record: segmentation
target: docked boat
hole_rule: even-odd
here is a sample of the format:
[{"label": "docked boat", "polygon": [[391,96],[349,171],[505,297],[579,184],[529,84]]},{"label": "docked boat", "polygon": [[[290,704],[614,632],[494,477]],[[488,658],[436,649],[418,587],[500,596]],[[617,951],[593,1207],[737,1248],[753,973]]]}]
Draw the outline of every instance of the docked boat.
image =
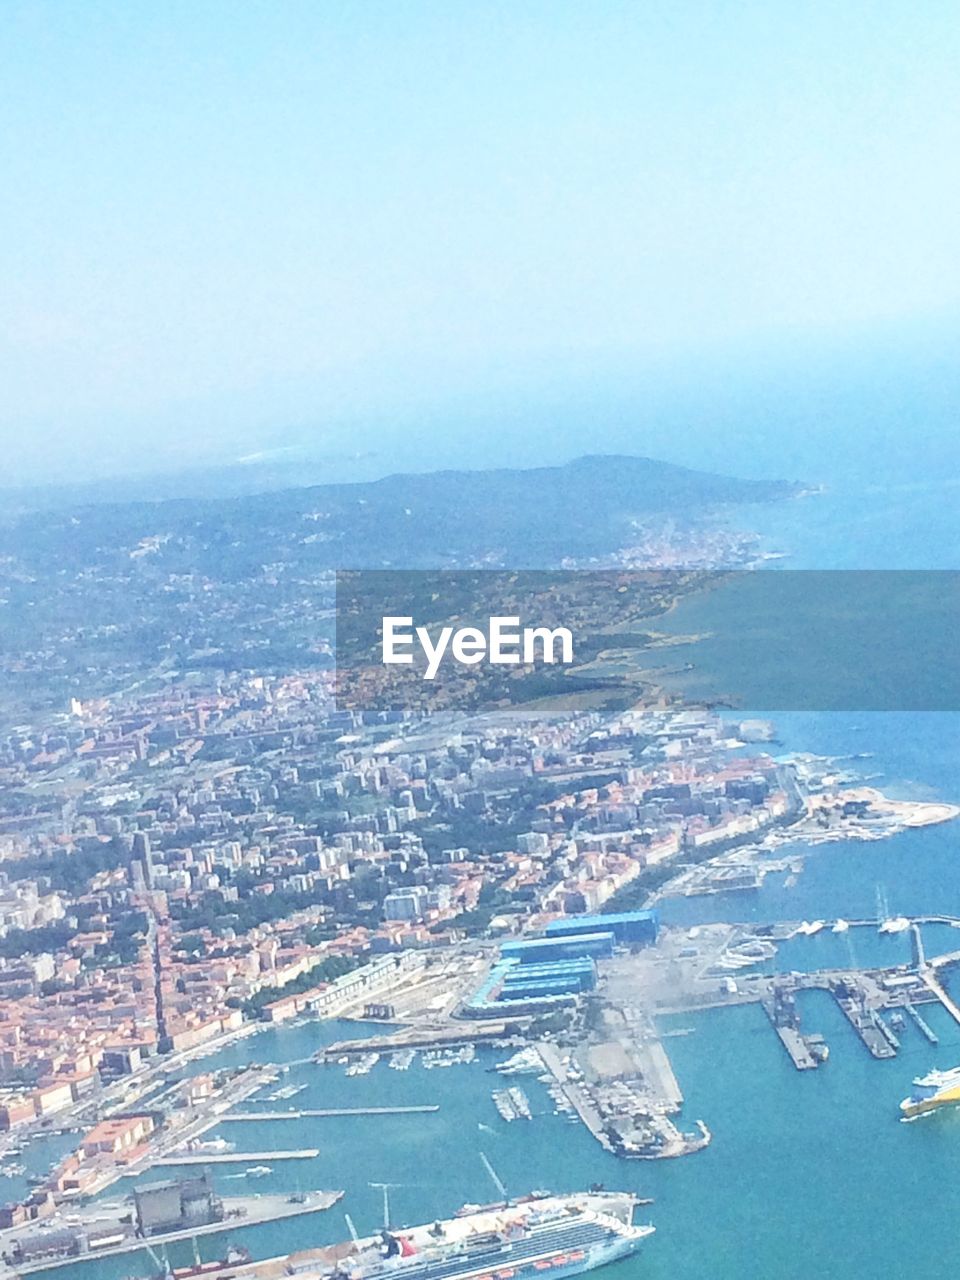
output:
[{"label": "docked boat", "polygon": [[532,1045],[519,1051],[503,1062],[496,1065],[495,1069],[497,1073],[505,1075],[520,1074],[540,1074],[543,1070],[544,1064],[538,1050]]},{"label": "docked boat", "polygon": [[223,1258],[206,1262],[196,1262],[192,1265],[165,1270],[155,1275],[151,1280],[191,1280],[195,1277],[203,1277],[209,1280],[232,1280],[234,1273],[232,1268],[245,1265],[251,1258],[250,1252],[246,1248],[230,1245]]},{"label": "docked boat", "polygon": [[508,1123],[515,1121],[519,1116],[514,1100],[509,1089],[495,1090],[491,1095],[496,1108],[502,1119]]},{"label": "docked boat", "polygon": [[528,1097],[524,1091],[517,1086],[513,1086],[507,1090],[511,1102],[516,1113],[516,1117],[528,1120],[532,1118],[532,1113]]},{"label": "docked boat", "polygon": [[900,916],[887,919],[880,923],[878,927],[878,932],[882,934],[894,934],[903,932],[909,929],[911,923],[909,919],[905,917]]},{"label": "docked boat", "polygon": [[480,1208],[471,1206],[453,1218],[407,1229],[384,1229],[379,1235],[287,1257],[287,1271],[308,1280],[442,1280],[528,1280],[543,1273],[558,1278],[583,1273],[633,1254],[654,1230],[653,1225],[633,1225],[635,1198],[628,1193],[603,1192],[537,1197]]}]

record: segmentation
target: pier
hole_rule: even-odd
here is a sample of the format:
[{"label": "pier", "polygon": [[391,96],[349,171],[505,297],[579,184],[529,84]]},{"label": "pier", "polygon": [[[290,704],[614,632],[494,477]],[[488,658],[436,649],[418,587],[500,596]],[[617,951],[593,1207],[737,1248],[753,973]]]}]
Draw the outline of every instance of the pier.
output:
[{"label": "pier", "polygon": [[817,1068],[819,1064],[811,1052],[808,1043],[797,1027],[783,1021],[778,1015],[778,1007],[774,999],[764,998],[761,1004],[789,1057],[797,1070],[808,1070]]},{"label": "pier", "polygon": [[921,976],[925,984],[935,997],[959,1025],[960,1023],[960,1009],[941,985],[930,965],[925,965],[921,971]]},{"label": "pier", "polygon": [[288,1111],[267,1111],[233,1112],[220,1117],[221,1122],[243,1122],[293,1120],[308,1118],[323,1118],[420,1114],[431,1114],[439,1111],[439,1104],[425,1104],[420,1105],[292,1110]]},{"label": "pier", "polygon": [[478,1044],[507,1040],[522,1033],[530,1019],[526,1017],[505,1021],[484,1021],[474,1025],[464,1022],[456,1026],[424,1029],[404,1028],[392,1034],[378,1035],[362,1039],[337,1041],[314,1054],[314,1061],[328,1063],[342,1056],[360,1055],[374,1051],[393,1051],[405,1048],[436,1049],[460,1047],[469,1044]]},{"label": "pier", "polygon": [[874,1009],[866,1008],[853,997],[837,994],[837,1002],[840,1008],[856,1031],[862,1042],[875,1059],[888,1059],[896,1056],[896,1045],[890,1041],[893,1034],[882,1021]]},{"label": "pier", "polygon": [[[191,1225],[182,1229],[154,1234],[145,1239],[131,1233],[120,1243],[97,1249],[95,1254],[97,1258],[127,1254],[144,1250],[148,1244],[154,1251],[167,1244],[202,1236],[235,1231],[239,1228],[325,1211],[342,1199],[343,1191],[309,1193],[301,1199],[282,1195],[265,1195],[223,1198],[224,1216],[220,1221]],[[88,1251],[41,1259],[34,1263],[17,1263],[9,1274],[20,1277],[37,1272],[44,1272],[90,1260],[92,1255]],[[100,1225],[111,1219],[103,1213],[106,1206],[93,1204],[80,1212],[89,1226]],[[0,1244],[6,1252],[17,1236],[36,1232],[37,1224],[31,1223],[0,1235]],[[6,1268],[0,1265],[0,1274],[8,1274]],[[118,1218],[118,1228],[124,1227]],[[110,1206],[115,1213],[118,1206]]]},{"label": "pier", "polygon": [[570,1081],[560,1055],[554,1046],[547,1042],[538,1042],[537,1047],[544,1064],[583,1123],[604,1149],[608,1151],[613,1149],[605,1130],[604,1122],[598,1111],[587,1096],[585,1090]]},{"label": "pier", "polygon": [[174,1153],[158,1158],[151,1163],[155,1166],[199,1165],[246,1163],[262,1163],[268,1160],[273,1161],[312,1159],[319,1155],[319,1148],[227,1153],[223,1152],[205,1154],[192,1152],[179,1155]]},{"label": "pier", "polygon": [[933,1031],[914,1005],[908,1001],[904,1006],[905,1010],[914,1023],[931,1045],[935,1046],[939,1044],[938,1036]]}]

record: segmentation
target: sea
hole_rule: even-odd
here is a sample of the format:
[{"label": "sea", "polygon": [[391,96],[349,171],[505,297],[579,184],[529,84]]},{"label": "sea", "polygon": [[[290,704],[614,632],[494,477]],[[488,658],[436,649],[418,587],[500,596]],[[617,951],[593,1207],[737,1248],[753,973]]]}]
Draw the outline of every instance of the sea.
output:
[{"label": "sea", "polygon": [[[214,1166],[221,1193],[342,1189],[343,1201],[325,1213],[245,1229],[240,1223],[197,1243],[203,1259],[221,1256],[227,1240],[264,1257],[346,1237],[345,1212],[362,1234],[382,1226],[386,1183],[390,1222],[399,1225],[451,1214],[465,1202],[487,1202],[497,1194],[481,1159],[483,1152],[510,1193],[584,1188],[597,1181],[653,1200],[637,1211],[658,1229],[636,1256],[607,1268],[606,1280],[808,1280],[812,1276],[865,1280],[909,1275],[917,1280],[952,1280],[960,1268],[955,1215],[960,1184],[960,1108],[901,1123],[897,1106],[916,1074],[960,1064],[960,1028],[939,1005],[923,1012],[940,1039],[935,1048],[909,1023],[896,1059],[873,1061],[827,994],[809,991],[798,998],[804,1031],[824,1034],[830,1058],[818,1071],[796,1072],[759,1007],[724,1009],[663,1019],[667,1048],[684,1096],[684,1128],[705,1120],[714,1138],[705,1151],[676,1160],[625,1163],[603,1152],[582,1126],[557,1113],[544,1084],[525,1076],[534,1119],[505,1124],[491,1103],[497,1052],[483,1049],[472,1064],[428,1071],[418,1059],[408,1071],[392,1070],[384,1059],[366,1076],[347,1077],[342,1067],[304,1062],[320,1045],[365,1028],[318,1022],[262,1031],[189,1068],[196,1070],[245,1061],[294,1062],[283,1082],[307,1086],[280,1108],[436,1103],[437,1113],[223,1125],[213,1132],[247,1150],[317,1146],[316,1159],[273,1163],[269,1175],[251,1179],[245,1166]],[[710,921],[875,920],[881,903],[891,914],[960,914],[960,821],[866,843],[836,843],[805,850],[804,869],[794,882],[772,875],[759,891],[663,901],[663,919],[690,928]],[[960,564],[960,520],[951,480],[934,476],[913,483],[838,484],[820,494],[741,515],[792,568],[897,569],[955,568]],[[960,716],[955,712],[765,709],[778,735],[771,751],[820,753],[897,797],[960,802]],[[789,969],[907,959],[908,940],[867,927],[790,942],[776,963]],[[157,1272],[146,1252],[57,1268],[60,1280],[115,1280]],[[930,952],[960,948],[960,932],[935,924],[924,932]],[[44,1169],[64,1141],[29,1152],[30,1167]],[[181,1243],[166,1250],[171,1264],[189,1263],[193,1249]],[[719,689],[729,686],[730,671],[706,672]],[[130,1190],[123,1183],[104,1194],[111,1199]]]}]

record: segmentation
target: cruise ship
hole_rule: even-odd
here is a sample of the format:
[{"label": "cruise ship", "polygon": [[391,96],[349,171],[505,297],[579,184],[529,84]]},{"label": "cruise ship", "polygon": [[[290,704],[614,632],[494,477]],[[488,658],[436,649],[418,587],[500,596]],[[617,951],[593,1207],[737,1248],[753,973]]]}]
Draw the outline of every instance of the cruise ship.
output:
[{"label": "cruise ship", "polygon": [[379,1235],[287,1257],[287,1274],[306,1280],[531,1280],[535,1277],[566,1277],[586,1272],[634,1253],[655,1228],[651,1225],[633,1225],[636,1198],[629,1193],[593,1192],[561,1196],[539,1195],[487,1207],[467,1206],[454,1218],[407,1229],[384,1229]]},{"label": "cruise ship", "polygon": [[905,1118],[910,1118],[946,1106],[960,1103],[960,1066],[947,1070],[934,1070],[925,1076],[914,1079],[912,1093],[900,1103],[900,1108]]}]

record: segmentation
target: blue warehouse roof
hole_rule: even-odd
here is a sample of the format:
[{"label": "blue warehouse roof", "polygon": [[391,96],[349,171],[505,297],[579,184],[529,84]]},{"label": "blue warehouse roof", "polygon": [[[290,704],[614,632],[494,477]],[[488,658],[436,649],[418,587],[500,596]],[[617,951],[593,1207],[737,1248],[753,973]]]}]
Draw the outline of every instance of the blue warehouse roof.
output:
[{"label": "blue warehouse roof", "polygon": [[655,910],[646,909],[630,912],[576,916],[566,917],[549,922],[546,926],[545,933],[548,937],[557,937],[568,936],[572,930],[581,931],[607,931],[618,925],[627,925],[635,923],[648,923],[657,924],[658,916]]},{"label": "blue warehouse roof", "polygon": [[[536,939],[505,941],[500,948],[502,956],[510,956],[535,953],[538,949],[546,952],[555,950],[557,945],[569,940],[564,934]],[[569,937],[570,943],[599,943],[612,941],[614,935],[609,928],[593,932],[578,932],[576,938]]]}]

